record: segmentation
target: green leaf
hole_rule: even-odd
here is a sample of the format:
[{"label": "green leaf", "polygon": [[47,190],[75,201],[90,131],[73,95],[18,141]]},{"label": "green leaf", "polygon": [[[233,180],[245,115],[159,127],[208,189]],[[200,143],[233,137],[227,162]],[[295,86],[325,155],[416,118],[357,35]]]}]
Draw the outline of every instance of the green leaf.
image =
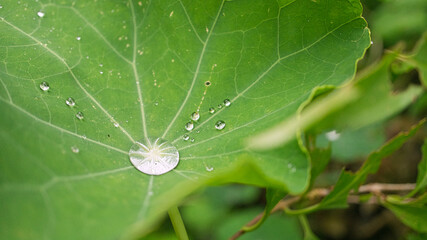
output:
[{"label": "green leaf", "polygon": [[420,78],[423,85],[427,87],[427,31],[421,38],[417,44],[413,54],[410,58],[418,69],[420,74]]},{"label": "green leaf", "polygon": [[296,213],[294,214],[306,213],[321,209],[342,208],[347,207],[347,198],[351,190],[357,191],[359,187],[366,179],[366,177],[370,174],[376,173],[380,165],[382,159],[388,156],[398,149],[417,132],[418,129],[423,125],[425,121],[421,121],[420,123],[410,129],[409,131],[400,133],[386,143],[378,150],[370,154],[360,169],[355,173],[343,171],[340,176],[332,191],[319,203],[303,209],[295,210],[289,210],[289,213]]},{"label": "green leaf", "polygon": [[294,138],[296,132],[306,130],[317,133],[333,129],[357,129],[385,119],[401,111],[423,92],[422,87],[413,85],[401,93],[393,93],[389,73],[389,68],[390,64],[395,58],[397,54],[390,54],[383,59],[380,63],[367,70],[354,81],[330,93],[326,96],[316,99],[303,110],[301,114],[296,114],[266,131],[249,138],[248,145],[254,149],[271,149],[286,143]]},{"label": "green leaf", "polygon": [[[122,236],[133,238],[152,230],[152,224],[186,196],[204,185],[236,182],[274,188],[295,193],[304,191],[308,184],[309,163],[295,140],[281,149],[269,152],[254,152],[246,148],[241,140],[272,125],[293,114],[315,86],[340,84],[354,75],[355,64],[369,45],[369,31],[361,15],[362,9],[359,1],[256,1],[128,1],[8,1],[1,1],[0,18],[0,110],[0,160],[0,239],[116,239]],[[179,150],[180,162],[175,170],[160,176],[149,176],[138,171],[130,164],[128,152],[134,142],[148,138],[165,138]],[[191,133],[183,129],[194,111],[199,111],[200,117]],[[215,123],[221,119],[227,124],[222,131],[215,129]],[[69,107],[64,103],[71,96],[75,101],[75,107]],[[39,86],[44,81],[50,85],[49,91],[42,91]],[[231,106],[217,108],[226,99],[231,100]],[[189,134],[195,141],[183,141],[183,134]],[[84,119],[75,118],[79,111],[83,113]],[[209,107],[215,107],[215,113],[209,114]]]},{"label": "green leaf", "polygon": [[418,165],[418,171],[416,185],[415,189],[409,194],[411,196],[419,192],[419,193],[423,193],[426,191],[427,183],[427,140],[426,138],[422,147],[422,159]]},{"label": "green leaf", "polygon": [[427,233],[427,206],[426,195],[420,197],[422,201],[417,201],[406,203],[399,202],[395,201],[383,201],[383,205],[390,210],[405,224],[415,230],[420,232]]}]

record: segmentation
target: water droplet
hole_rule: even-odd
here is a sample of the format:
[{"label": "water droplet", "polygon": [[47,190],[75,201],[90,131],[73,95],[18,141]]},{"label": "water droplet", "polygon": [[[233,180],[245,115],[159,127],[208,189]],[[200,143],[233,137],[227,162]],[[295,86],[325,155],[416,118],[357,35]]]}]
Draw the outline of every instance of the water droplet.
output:
[{"label": "water droplet", "polygon": [[4,8],[2,7],[4,6],[0,5],[0,9]]},{"label": "water droplet", "polygon": [[205,167],[208,172],[210,172],[214,170],[214,168],[213,167],[209,167],[207,166]]},{"label": "water droplet", "polygon": [[220,109],[224,106],[221,104],[220,104],[216,107],[219,109]]},{"label": "water droplet", "polygon": [[292,163],[288,163],[287,167],[290,168],[294,167],[293,166]]},{"label": "water droplet", "polygon": [[50,88],[48,83],[43,81],[43,82],[40,83],[40,89],[43,91],[48,91],[49,89]]},{"label": "water droplet", "polygon": [[103,72],[101,71],[98,73],[103,74]]},{"label": "water droplet", "polygon": [[224,105],[227,107],[229,107],[231,105],[231,101],[229,99],[225,99],[224,101]]},{"label": "water droplet", "polygon": [[292,173],[296,172],[296,168],[294,167],[292,168],[291,169],[291,173]]},{"label": "water droplet", "polygon": [[103,67],[103,64],[101,63],[98,65],[101,67]]},{"label": "water droplet", "polygon": [[371,41],[370,44],[373,45],[373,41]]},{"label": "water droplet", "polygon": [[205,86],[210,86],[211,84],[211,82],[210,81],[206,81],[205,84]]},{"label": "water droplet", "polygon": [[217,130],[222,130],[224,129],[226,125],[224,121],[219,120],[219,121],[216,122],[215,127]]},{"label": "water droplet", "polygon": [[81,37],[79,36],[75,38],[77,39],[76,40],[80,41],[81,39]]},{"label": "water droplet", "polygon": [[216,110],[212,107],[210,108],[209,109],[209,113],[213,114],[215,111]]},{"label": "water droplet", "polygon": [[143,139],[138,141],[130,147],[129,155],[131,163],[140,171],[147,174],[152,175],[160,175],[170,171],[175,168],[178,164],[179,160],[179,153],[177,149],[170,143],[163,139],[158,138],[156,139],[151,138],[149,139]]},{"label": "water droplet", "polygon": [[196,140],[193,138],[192,137],[190,141],[193,142]]},{"label": "water droplet", "polygon": [[79,148],[75,147],[77,146],[72,146],[71,149],[73,153],[79,153]]},{"label": "water droplet", "polygon": [[193,112],[191,116],[191,119],[195,121],[198,121],[200,118],[200,114],[197,112]]},{"label": "water droplet", "polygon": [[115,122],[114,125],[114,127],[117,127],[115,128],[119,127],[119,123]]},{"label": "water droplet", "polygon": [[69,98],[65,100],[67,101],[65,101],[67,105],[71,107],[75,106],[75,102],[73,98],[69,97]]},{"label": "water droplet", "polygon": [[200,130],[197,130],[196,133],[200,133]]},{"label": "water droplet", "polygon": [[157,106],[158,106],[159,103],[158,102],[154,102],[154,105]]},{"label": "water droplet", "polygon": [[37,12],[37,15],[41,18],[43,18],[45,15],[45,13],[41,11]]},{"label": "water droplet", "polygon": [[188,141],[189,139],[189,137],[186,133],[183,137],[184,142],[185,141]]},{"label": "water droplet", "polygon": [[193,130],[194,126],[193,122],[191,121],[187,123],[186,122],[185,128],[188,132],[189,131]]},{"label": "water droplet", "polygon": [[82,112],[78,112],[76,115],[76,119],[77,117],[80,121],[81,120],[85,117],[84,116]]}]

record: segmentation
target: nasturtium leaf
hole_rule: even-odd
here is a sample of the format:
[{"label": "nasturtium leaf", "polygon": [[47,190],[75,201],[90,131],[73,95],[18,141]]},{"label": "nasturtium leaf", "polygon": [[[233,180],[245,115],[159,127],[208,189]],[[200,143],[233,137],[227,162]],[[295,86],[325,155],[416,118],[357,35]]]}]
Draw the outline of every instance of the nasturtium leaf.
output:
[{"label": "nasturtium leaf", "polygon": [[[247,150],[241,139],[275,124],[294,113],[314,87],[325,84],[338,85],[353,76],[357,59],[361,58],[370,41],[368,28],[361,15],[362,10],[359,1],[308,1],[188,1],[81,1],[7,0],[1,2],[0,17],[0,142],[0,239],[116,239],[124,234],[129,238],[150,230],[150,224],[183,198],[204,184],[236,182],[272,187],[295,193],[302,192],[308,184],[309,163],[295,140],[279,150],[259,153]],[[128,151],[135,142],[161,138],[178,148],[180,161],[176,168],[163,175],[150,176],[136,170],[129,161]],[[187,126],[193,112],[199,113],[192,126]],[[219,120],[226,125],[219,124],[221,131],[214,127]],[[74,105],[65,103],[70,98],[74,99]]]}]

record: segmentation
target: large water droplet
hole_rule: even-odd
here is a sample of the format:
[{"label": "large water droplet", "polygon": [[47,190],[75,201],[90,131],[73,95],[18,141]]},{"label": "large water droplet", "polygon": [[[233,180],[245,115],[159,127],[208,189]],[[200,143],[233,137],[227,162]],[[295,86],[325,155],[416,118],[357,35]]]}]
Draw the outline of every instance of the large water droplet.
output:
[{"label": "large water droplet", "polygon": [[45,15],[45,13],[41,11],[37,12],[37,15],[41,18],[43,18]]},{"label": "large water droplet", "polygon": [[76,115],[76,118],[80,119],[78,120],[83,120],[84,116],[82,112],[78,112]]},{"label": "large water droplet", "polygon": [[221,130],[225,128],[226,125],[224,121],[219,120],[219,121],[216,122],[215,127],[217,130]]},{"label": "large water droplet", "polygon": [[129,152],[130,161],[138,170],[144,173],[151,175],[160,175],[170,171],[175,168],[178,164],[179,160],[179,154],[177,149],[170,143],[163,139],[158,138],[156,139],[151,138],[149,139],[143,139],[134,143]]},{"label": "large water droplet", "polygon": [[223,102],[226,107],[229,107],[231,105],[231,101],[229,99],[225,99],[224,102]]},{"label": "large water droplet", "polygon": [[191,116],[191,119],[195,121],[198,121],[200,118],[200,114],[197,112],[193,112]]},{"label": "large water droplet", "polygon": [[185,128],[188,132],[189,131],[193,130],[194,126],[193,122],[191,121],[187,123],[186,122]]},{"label": "large water droplet", "polygon": [[43,82],[40,83],[40,89],[44,91],[48,91],[49,89],[50,88],[48,83],[43,81]]},{"label": "large water droplet", "polygon": [[70,98],[66,99],[66,104],[71,107],[75,106],[75,102],[73,98],[69,97]]}]

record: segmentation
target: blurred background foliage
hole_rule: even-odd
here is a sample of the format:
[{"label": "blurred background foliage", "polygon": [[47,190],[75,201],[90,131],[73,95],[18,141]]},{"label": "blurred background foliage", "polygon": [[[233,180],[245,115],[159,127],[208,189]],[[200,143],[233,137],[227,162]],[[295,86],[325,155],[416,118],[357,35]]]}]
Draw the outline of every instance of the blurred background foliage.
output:
[{"label": "blurred background foliage", "polygon": [[[250,186],[236,185],[208,187],[187,198],[180,208],[190,239],[228,239],[244,225],[264,210],[265,202],[265,190]],[[388,49],[397,49],[409,55],[419,39],[427,29],[427,0],[362,0],[364,15],[371,29],[372,43],[365,56],[358,64],[358,72],[380,60]],[[335,183],[342,168],[355,171],[361,166],[367,155],[399,132],[408,129],[427,115],[427,93],[425,93],[400,114],[384,121],[356,130],[340,132],[338,140],[324,133],[317,138],[318,147],[332,146],[332,159],[326,170],[319,177],[314,184],[315,187],[329,187]],[[308,215],[308,219],[314,233],[321,239],[403,239],[416,240],[427,239],[427,235],[416,233],[402,223],[388,210],[378,204],[353,204],[347,209],[321,211]],[[366,182],[399,183],[412,183],[416,181],[418,164],[421,158],[421,147],[427,134],[425,125],[416,135],[399,150],[383,161],[377,174],[370,176]],[[259,229],[245,234],[238,239],[291,239],[295,240],[304,239],[303,232],[297,217],[287,215],[281,212],[271,215]],[[420,84],[419,74],[413,67],[397,61],[391,67],[393,84],[395,91],[403,90],[410,84]],[[144,239],[177,239],[168,218],[159,224],[157,229]]]}]

